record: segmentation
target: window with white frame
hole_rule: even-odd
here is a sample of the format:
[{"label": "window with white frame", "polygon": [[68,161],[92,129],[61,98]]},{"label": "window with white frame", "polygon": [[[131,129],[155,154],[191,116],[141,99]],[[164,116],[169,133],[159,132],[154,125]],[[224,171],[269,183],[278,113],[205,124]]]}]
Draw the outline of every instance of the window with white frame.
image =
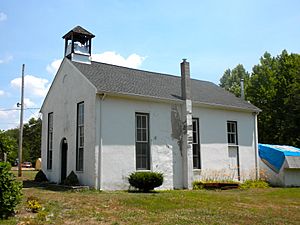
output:
[{"label": "window with white frame", "polygon": [[84,152],[84,102],[82,102],[77,104],[77,135],[76,137],[77,139],[76,144],[77,142],[76,155],[76,170],[79,171],[83,171]]},{"label": "window with white frame", "polygon": [[136,169],[139,170],[150,170],[150,153],[149,134],[149,114],[143,113],[136,113]]},{"label": "window with white frame", "polygon": [[231,145],[238,145],[237,130],[237,122],[235,121],[227,121],[227,132],[228,144]]},{"label": "window with white frame", "polygon": [[53,113],[49,113],[48,116],[48,125],[47,146],[47,169],[50,170],[52,169],[52,159],[53,143]]}]

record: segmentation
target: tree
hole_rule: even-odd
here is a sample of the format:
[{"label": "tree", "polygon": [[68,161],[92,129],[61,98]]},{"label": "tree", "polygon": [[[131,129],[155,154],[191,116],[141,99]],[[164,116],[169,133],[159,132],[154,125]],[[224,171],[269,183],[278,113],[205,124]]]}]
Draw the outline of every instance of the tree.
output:
[{"label": "tree", "polygon": [[263,143],[282,144],[300,146],[300,63],[300,55],[296,54],[288,54],[285,49],[281,54],[276,57],[272,57],[267,51],[260,60],[260,64],[253,67],[253,71],[250,80],[249,84],[246,88],[246,91],[248,98],[251,102],[262,110],[258,118],[259,138],[259,142]]},{"label": "tree", "polygon": [[4,159],[4,154],[7,154],[7,159],[9,162],[13,162],[16,156],[15,154],[17,147],[16,140],[7,135],[4,131],[0,130],[0,161],[3,161]]},{"label": "tree", "polygon": [[41,127],[42,123],[41,119],[39,119],[31,118],[28,123],[24,124],[23,146],[24,160],[32,162],[34,166],[35,165],[35,161],[39,158],[41,157]]},{"label": "tree", "polygon": [[241,64],[237,65],[233,70],[227,69],[224,73],[220,80],[220,86],[240,97],[240,78],[244,78],[245,82],[245,91],[246,99],[258,107],[263,111],[258,115],[259,143],[281,144],[292,145],[300,147],[300,54],[290,54],[284,49],[281,54],[273,58],[267,51],[260,59],[260,63],[254,66],[250,77]]},{"label": "tree", "polygon": [[[33,166],[35,163],[36,159],[41,157],[41,127],[42,123],[41,119],[39,119],[31,118],[28,123],[24,123],[23,136],[23,162],[26,161],[32,162]],[[16,128],[15,129],[11,129],[6,131],[5,132],[8,136],[14,140],[15,140],[16,146],[13,151],[14,151],[14,158],[9,162],[12,162],[17,158],[18,154],[19,131],[19,130],[20,129]]]},{"label": "tree", "polygon": [[5,136],[6,134],[9,138],[13,140],[13,145],[14,145],[12,149],[11,147],[11,151],[9,155],[8,156],[8,163],[9,161],[12,165],[18,157],[18,145],[19,133],[19,129],[11,129],[6,131],[5,132]]},{"label": "tree", "polygon": [[220,80],[220,86],[233,93],[235,96],[240,97],[241,95],[241,87],[240,85],[241,79],[244,79],[244,82],[245,86],[246,86],[249,80],[249,74],[245,69],[242,64],[238,64],[233,70],[227,69],[224,73]]}]

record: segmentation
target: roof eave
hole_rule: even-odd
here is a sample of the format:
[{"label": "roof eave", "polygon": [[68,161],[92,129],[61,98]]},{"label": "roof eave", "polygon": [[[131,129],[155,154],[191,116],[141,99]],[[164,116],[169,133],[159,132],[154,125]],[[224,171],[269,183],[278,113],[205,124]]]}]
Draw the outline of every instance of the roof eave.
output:
[{"label": "roof eave", "polygon": [[[178,99],[163,98],[159,97],[142,95],[136,94],[132,94],[120,92],[114,92],[98,90],[96,94],[104,94],[110,96],[119,97],[132,98],[130,99],[149,100],[158,102],[162,102],[173,103],[182,104],[184,100]],[[236,111],[241,111],[246,112],[257,113],[261,112],[261,110],[257,108],[258,109],[252,109],[240,107],[224,105],[220,104],[208,103],[196,101],[193,101],[193,105],[196,106],[200,106],[208,108],[213,108],[226,109]]]},{"label": "roof eave", "polygon": [[97,94],[104,94],[109,96],[118,97],[128,98],[142,100],[149,100],[157,102],[173,103],[182,104],[183,102],[183,100],[179,99],[174,99],[164,98],[152,96],[143,95],[127,93],[119,92],[104,91],[100,90],[102,91],[97,91]]},{"label": "roof eave", "polygon": [[261,113],[259,112],[263,111],[258,108],[257,107],[253,108],[240,107],[236,106],[226,105],[214,103],[210,103],[197,101],[193,101],[193,105],[197,106],[201,106],[211,108],[227,109],[235,111],[240,111],[256,113]]}]

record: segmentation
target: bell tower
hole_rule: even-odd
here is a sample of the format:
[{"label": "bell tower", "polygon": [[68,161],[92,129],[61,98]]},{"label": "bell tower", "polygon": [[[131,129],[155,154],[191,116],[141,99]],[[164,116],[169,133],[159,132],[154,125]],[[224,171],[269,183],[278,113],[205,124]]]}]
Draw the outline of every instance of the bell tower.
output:
[{"label": "bell tower", "polygon": [[64,56],[68,58],[73,61],[90,64],[91,62],[91,40],[96,36],[86,30],[80,26],[77,26],[74,28],[62,37],[65,41],[65,49]]}]

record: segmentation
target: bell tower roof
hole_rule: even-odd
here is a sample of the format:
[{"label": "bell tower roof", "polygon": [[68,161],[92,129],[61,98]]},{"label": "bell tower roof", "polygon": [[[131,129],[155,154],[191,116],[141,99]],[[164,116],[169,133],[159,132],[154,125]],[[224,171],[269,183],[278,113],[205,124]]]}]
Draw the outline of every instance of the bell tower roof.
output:
[{"label": "bell tower roof", "polygon": [[[80,26],[77,26],[71,30],[61,38],[66,39],[70,39],[72,35],[77,37],[81,37],[80,36],[86,39],[87,38],[93,38],[96,36]],[[79,41],[81,40],[77,40],[75,41]]]}]

